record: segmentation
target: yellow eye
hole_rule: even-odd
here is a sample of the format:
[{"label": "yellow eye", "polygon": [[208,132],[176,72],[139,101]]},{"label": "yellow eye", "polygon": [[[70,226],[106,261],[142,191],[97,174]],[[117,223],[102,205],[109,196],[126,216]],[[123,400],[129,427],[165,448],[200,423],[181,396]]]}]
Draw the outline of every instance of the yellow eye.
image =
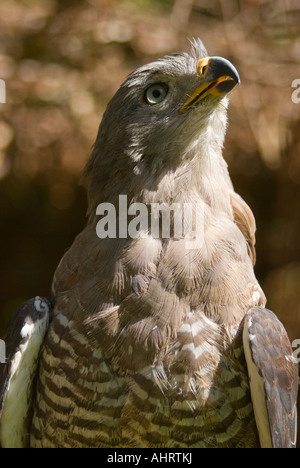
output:
[{"label": "yellow eye", "polygon": [[161,102],[166,98],[168,91],[168,86],[164,84],[153,84],[146,90],[145,95],[145,99],[148,104],[153,105],[157,104]]}]

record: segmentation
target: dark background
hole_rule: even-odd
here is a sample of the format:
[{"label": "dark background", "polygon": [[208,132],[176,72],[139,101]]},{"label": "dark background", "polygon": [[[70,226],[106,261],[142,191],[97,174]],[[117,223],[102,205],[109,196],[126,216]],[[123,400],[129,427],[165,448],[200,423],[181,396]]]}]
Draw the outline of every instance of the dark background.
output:
[{"label": "dark background", "polygon": [[232,94],[229,116],[230,122],[224,152],[236,190],[244,197],[254,212],[257,222],[257,257],[256,274],[268,298],[268,305],[280,318],[287,328],[291,339],[300,338],[300,105],[292,102],[292,81],[300,77],[300,1],[252,0],[126,0],[88,0],[84,1],[52,0],[0,0],[0,77],[7,82],[7,103],[0,106],[0,336],[11,313],[23,301],[35,295],[49,295],[53,273],[62,255],[85,224],[86,200],[85,189],[79,185],[80,176],[90,153],[105,106],[128,73],[141,64],[164,54],[189,49],[188,39],[198,35],[203,40],[210,54],[223,56],[234,62],[240,73],[243,85]]}]

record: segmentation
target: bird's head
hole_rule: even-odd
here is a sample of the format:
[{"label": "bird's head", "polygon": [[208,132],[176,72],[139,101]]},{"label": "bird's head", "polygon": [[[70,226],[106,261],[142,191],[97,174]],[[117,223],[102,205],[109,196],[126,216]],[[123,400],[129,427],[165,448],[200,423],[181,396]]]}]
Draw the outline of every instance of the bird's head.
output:
[{"label": "bird's head", "polygon": [[166,172],[174,170],[195,155],[193,149],[200,147],[205,152],[206,146],[211,144],[221,149],[226,129],[227,94],[240,82],[238,72],[228,60],[220,57],[209,57],[201,41],[193,40],[191,53],[182,53],[164,57],[141,67],[131,73],[111,100],[103,117],[93,152],[86,173],[91,177],[90,191],[104,191],[108,185],[111,192],[113,185],[119,193],[128,193],[129,187],[137,187],[140,181],[143,186],[157,183]]}]

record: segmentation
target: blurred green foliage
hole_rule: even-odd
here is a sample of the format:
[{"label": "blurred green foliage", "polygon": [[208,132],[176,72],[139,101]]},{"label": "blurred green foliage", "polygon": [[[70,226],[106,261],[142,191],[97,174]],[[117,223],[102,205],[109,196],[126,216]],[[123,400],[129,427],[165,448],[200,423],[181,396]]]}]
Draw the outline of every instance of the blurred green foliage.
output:
[{"label": "blurred green foliage", "polygon": [[230,124],[225,146],[225,154],[236,190],[244,197],[254,211],[257,222],[257,275],[268,297],[268,304],[285,324],[292,339],[300,337],[300,219],[300,144],[299,135],[300,105],[291,101],[291,82],[300,76],[300,9],[298,1],[282,2],[278,0],[137,0],[90,0],[73,2],[69,0],[0,0],[0,77],[7,83],[7,104],[0,104],[0,218],[1,222],[0,265],[0,336],[12,311],[24,300],[36,295],[49,295],[53,273],[62,255],[85,224],[86,198],[85,191],[78,183],[96,135],[101,116],[109,99],[130,71],[145,62],[163,54],[189,49],[188,39],[198,35],[203,40],[211,55],[220,55],[229,59],[238,67],[243,85],[231,95]]}]

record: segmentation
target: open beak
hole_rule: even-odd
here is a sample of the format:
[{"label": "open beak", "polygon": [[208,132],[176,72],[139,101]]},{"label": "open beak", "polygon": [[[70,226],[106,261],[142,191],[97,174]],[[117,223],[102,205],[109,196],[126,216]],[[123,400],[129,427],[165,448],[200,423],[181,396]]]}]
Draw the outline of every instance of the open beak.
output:
[{"label": "open beak", "polygon": [[221,57],[206,57],[198,61],[197,66],[197,72],[203,81],[189,96],[187,100],[178,112],[184,112],[196,105],[202,100],[209,95],[213,97],[223,97],[229,93],[237,84],[240,84],[240,78],[236,69],[231,62]]}]

